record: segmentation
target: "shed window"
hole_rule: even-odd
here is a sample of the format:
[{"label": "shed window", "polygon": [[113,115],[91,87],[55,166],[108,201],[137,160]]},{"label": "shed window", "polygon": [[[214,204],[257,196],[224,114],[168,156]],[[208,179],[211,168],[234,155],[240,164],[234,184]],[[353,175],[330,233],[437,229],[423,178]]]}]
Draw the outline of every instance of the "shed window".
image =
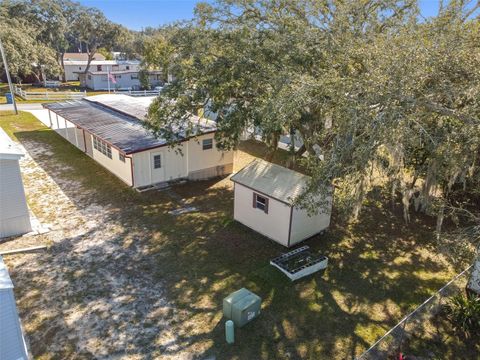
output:
[{"label": "shed window", "polygon": [[267,198],[256,193],[253,193],[253,207],[261,210],[268,214],[268,205],[269,201],[268,198]]},{"label": "shed window", "polygon": [[209,138],[211,139],[204,139],[202,142],[202,149],[205,150],[212,149],[213,147],[213,139]]},{"label": "shed window", "polygon": [[94,136],[93,139],[93,144],[95,149],[111,159],[112,159],[112,157],[111,146],[102,140]]},{"label": "shed window", "polygon": [[125,162],[125,155],[124,155],[120,153],[119,154],[119,160],[123,162]]},{"label": "shed window", "polygon": [[156,169],[161,168],[161,155],[156,155],[153,157],[154,167]]}]

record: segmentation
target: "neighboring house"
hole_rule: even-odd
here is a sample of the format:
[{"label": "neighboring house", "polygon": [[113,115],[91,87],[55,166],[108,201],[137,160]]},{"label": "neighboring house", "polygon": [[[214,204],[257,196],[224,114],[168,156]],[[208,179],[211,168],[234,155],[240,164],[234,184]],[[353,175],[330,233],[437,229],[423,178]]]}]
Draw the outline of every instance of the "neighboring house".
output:
[{"label": "neighboring house", "polygon": [[[84,71],[87,65],[88,61],[88,53],[65,53],[63,56],[63,64],[65,76],[65,81],[78,81],[79,79],[77,72]],[[101,62],[100,63],[106,60],[105,56],[99,53],[95,53],[91,63]]]},{"label": "neighboring house", "polygon": [[141,188],[168,181],[180,179],[202,180],[231,173],[233,169],[233,151],[224,151],[217,149],[214,137],[216,130],[216,122],[192,116],[192,120],[197,136],[187,137],[181,129],[178,134],[179,144],[178,148],[171,148],[165,139],[156,137],[141,124],[154,97],[132,97],[121,94],[105,94],[89,97],[81,100],[44,104],[45,108],[49,110],[50,124],[52,128],[127,184],[135,188]]},{"label": "neighboring house", "polygon": [[[114,73],[118,71],[134,71],[138,72],[140,69],[140,61],[134,60],[92,60],[90,64],[89,71],[94,72],[110,72]],[[81,75],[84,74],[86,68],[88,63],[87,61],[79,60],[64,60],[64,66],[65,76],[67,81],[72,81],[81,80]]]},{"label": "neighboring house", "polygon": [[[138,68],[129,70],[125,69],[117,70],[105,69],[101,71],[90,71],[86,74],[79,74],[81,86],[96,90],[140,90],[141,85],[139,70]],[[148,75],[149,85],[152,87],[164,85],[164,83],[161,71],[150,71],[146,74]]]},{"label": "neighboring house", "polygon": [[[65,53],[63,56],[63,60],[66,61],[83,61],[87,62],[88,60],[88,54],[86,53],[80,53],[76,52],[78,53]],[[101,61],[106,60],[105,56],[99,53],[95,53],[92,60],[97,60]]]},{"label": "neighboring house", "polygon": [[20,169],[19,160],[24,156],[23,152],[5,132],[0,127],[0,238],[24,234],[31,231],[30,217],[25,195]]},{"label": "neighboring house", "polygon": [[320,209],[317,215],[309,216],[306,210],[295,207],[293,203],[303,191],[307,185],[309,177],[292,170],[261,160],[257,159],[231,177],[234,184],[234,219],[267,237],[287,247],[292,246],[325,230],[329,226],[332,202],[331,197],[325,199],[326,209]]},{"label": "neighboring house", "polygon": [[0,255],[0,360],[28,360],[28,353],[26,343],[23,334],[14,296],[13,289],[14,287],[2,258]]}]

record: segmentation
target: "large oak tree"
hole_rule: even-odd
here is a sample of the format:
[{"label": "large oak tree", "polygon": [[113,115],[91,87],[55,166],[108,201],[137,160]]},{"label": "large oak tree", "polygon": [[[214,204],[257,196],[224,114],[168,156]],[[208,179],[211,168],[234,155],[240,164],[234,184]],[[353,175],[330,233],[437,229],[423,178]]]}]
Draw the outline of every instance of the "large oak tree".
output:
[{"label": "large oak tree", "polygon": [[298,132],[304,144],[299,150],[307,155],[291,154],[294,160],[301,163],[312,177],[310,187],[298,203],[314,211],[318,208],[317,195],[326,191],[332,181],[338,186],[336,200],[357,215],[370,183],[381,177],[394,196],[401,194],[406,222],[413,208],[438,216],[439,227],[444,217],[474,208],[471,196],[458,202],[460,189],[473,192],[478,185],[480,148],[480,30],[477,4],[464,1],[453,1],[441,6],[437,16],[425,19],[420,14],[416,1],[376,0],[356,1],[274,0],[228,0],[197,5],[195,22],[177,27],[168,40],[173,49],[160,63],[168,62],[177,79],[152,105],[147,126],[174,143],[176,139],[175,128],[187,127],[190,114],[206,108],[217,115],[217,141],[221,147],[235,148],[245,131],[256,129],[275,152],[280,135]]}]

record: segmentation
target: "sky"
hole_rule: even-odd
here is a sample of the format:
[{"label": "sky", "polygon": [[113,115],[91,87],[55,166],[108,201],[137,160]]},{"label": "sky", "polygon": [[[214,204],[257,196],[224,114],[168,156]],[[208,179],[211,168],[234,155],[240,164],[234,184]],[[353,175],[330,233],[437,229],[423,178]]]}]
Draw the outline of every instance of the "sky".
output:
[{"label": "sky", "polygon": [[[181,20],[187,20],[192,18],[195,5],[199,0],[80,0],[79,2],[84,5],[90,7],[95,7],[103,11],[107,18],[115,22],[123,25],[132,30],[140,30],[148,26],[155,27]],[[435,15],[438,9],[439,0],[419,0],[422,13],[425,17]]]}]

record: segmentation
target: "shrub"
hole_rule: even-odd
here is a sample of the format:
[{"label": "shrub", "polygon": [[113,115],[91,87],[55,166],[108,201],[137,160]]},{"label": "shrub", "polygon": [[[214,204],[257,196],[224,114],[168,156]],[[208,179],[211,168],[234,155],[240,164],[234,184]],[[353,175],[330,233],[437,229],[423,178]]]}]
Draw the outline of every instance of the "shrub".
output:
[{"label": "shrub", "polygon": [[468,295],[458,294],[460,295],[453,296],[446,305],[446,310],[447,316],[456,331],[459,331],[464,334],[467,338],[473,336],[479,336],[480,332],[480,297],[473,295]]}]

